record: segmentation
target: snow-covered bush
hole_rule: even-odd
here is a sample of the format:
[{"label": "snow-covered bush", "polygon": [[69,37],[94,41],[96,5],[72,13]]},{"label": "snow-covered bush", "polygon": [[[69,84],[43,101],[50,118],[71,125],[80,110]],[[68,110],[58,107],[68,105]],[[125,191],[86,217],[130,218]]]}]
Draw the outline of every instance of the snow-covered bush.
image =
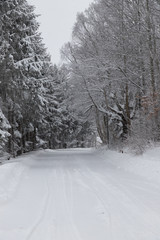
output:
[{"label": "snow-covered bush", "polygon": [[136,155],[138,155],[143,154],[146,150],[151,144],[151,141],[139,136],[133,135],[129,137],[128,138],[125,142],[124,144],[124,148],[126,148],[130,151],[128,152],[131,152]]}]

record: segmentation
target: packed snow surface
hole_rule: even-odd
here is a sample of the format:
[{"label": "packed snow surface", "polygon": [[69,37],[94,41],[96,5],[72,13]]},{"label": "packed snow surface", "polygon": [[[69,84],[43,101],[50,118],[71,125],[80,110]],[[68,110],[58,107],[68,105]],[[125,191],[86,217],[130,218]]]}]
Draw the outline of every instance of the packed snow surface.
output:
[{"label": "packed snow surface", "polygon": [[54,151],[48,150],[41,151],[24,156],[15,161],[8,161],[8,163],[0,165],[0,240],[160,240],[160,147],[149,151],[141,157],[134,157],[129,154],[109,151],[97,151],[89,149],[69,150]]}]

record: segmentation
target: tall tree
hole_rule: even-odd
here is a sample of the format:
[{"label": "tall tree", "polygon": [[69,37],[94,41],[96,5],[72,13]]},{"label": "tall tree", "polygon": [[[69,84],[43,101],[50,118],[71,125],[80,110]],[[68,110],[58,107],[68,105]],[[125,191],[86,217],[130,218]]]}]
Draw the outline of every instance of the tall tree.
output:
[{"label": "tall tree", "polygon": [[[146,139],[152,138],[151,133],[153,132],[154,138],[158,140],[159,130],[159,96],[158,92],[159,80],[159,52],[160,48],[159,33],[159,17],[158,19],[159,6],[155,0],[145,0],[139,1],[119,0],[109,1],[102,0],[94,2],[84,13],[78,15],[73,31],[73,36],[72,41],[64,46],[61,53],[66,57],[71,73],[72,82],[75,92],[78,88],[78,94],[75,99],[78,97],[80,101],[84,103],[84,114],[89,108],[94,117],[98,132],[103,142],[113,144],[119,142],[136,134],[140,139],[142,135]],[[142,131],[137,131],[137,129],[142,129]]]}]

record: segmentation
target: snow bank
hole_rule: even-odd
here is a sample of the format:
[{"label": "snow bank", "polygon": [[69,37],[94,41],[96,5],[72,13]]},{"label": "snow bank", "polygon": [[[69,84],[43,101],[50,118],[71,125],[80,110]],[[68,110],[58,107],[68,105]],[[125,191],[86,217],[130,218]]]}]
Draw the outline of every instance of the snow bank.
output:
[{"label": "snow bank", "polygon": [[21,178],[25,169],[29,167],[24,163],[28,163],[36,157],[37,155],[42,154],[43,151],[42,150],[40,151],[39,149],[39,151],[27,153],[14,159],[14,158],[8,161],[3,158],[0,159],[0,203],[1,204],[8,202],[13,196],[15,194],[18,187],[21,182]]},{"label": "snow bank", "polygon": [[137,175],[143,176],[149,180],[151,180],[160,183],[160,147],[155,147],[151,149],[146,151],[143,155],[135,156],[129,153],[119,153],[114,151],[110,151],[110,150],[102,154],[104,155],[106,160],[111,164],[112,164],[117,168],[123,169],[125,171],[131,172]]},{"label": "snow bank", "polygon": [[17,187],[20,182],[20,179],[24,170],[25,166],[21,164],[23,163],[17,162],[12,162],[0,166],[0,203],[6,203],[13,195],[16,191]]}]

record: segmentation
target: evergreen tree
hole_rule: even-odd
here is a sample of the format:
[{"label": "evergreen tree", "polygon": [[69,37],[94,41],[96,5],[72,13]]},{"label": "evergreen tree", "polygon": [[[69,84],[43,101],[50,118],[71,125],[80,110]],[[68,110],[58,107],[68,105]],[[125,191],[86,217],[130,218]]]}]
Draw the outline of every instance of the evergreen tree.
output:
[{"label": "evergreen tree", "polygon": [[23,152],[29,147],[30,150],[35,148],[37,139],[38,125],[42,124],[45,101],[43,94],[43,82],[48,76],[48,72],[51,65],[50,59],[47,53],[38,30],[39,25],[36,20],[36,16],[34,13],[34,7],[30,6],[25,0],[9,1],[0,1],[1,21],[1,54],[0,64],[1,72],[1,77],[0,85],[2,101],[6,103],[6,114],[11,126],[10,132],[11,136],[8,145],[8,150],[14,154],[18,151]]},{"label": "evergreen tree", "polygon": [[[52,65],[50,58],[43,43],[39,30],[39,25],[36,20],[36,16],[34,12],[34,7],[29,5],[26,0],[8,0],[4,1],[0,1],[0,74],[0,95],[4,108],[2,116],[3,120],[1,131],[6,131],[6,134],[2,134],[1,138],[1,142],[6,143],[6,147],[9,153],[15,156],[26,151],[34,150],[39,147],[60,148],[65,147],[78,146],[77,142],[83,141],[80,136],[85,134],[83,130],[82,122],[73,117],[66,102],[67,97],[65,88],[66,80],[64,71]],[[8,120],[10,128],[4,127]],[[7,135],[7,128],[10,133]]]},{"label": "evergreen tree", "polygon": [[6,118],[2,112],[1,108],[0,111],[0,155],[1,157],[6,150],[5,147],[7,142],[10,135],[8,131],[10,127],[10,126],[7,119]]}]

